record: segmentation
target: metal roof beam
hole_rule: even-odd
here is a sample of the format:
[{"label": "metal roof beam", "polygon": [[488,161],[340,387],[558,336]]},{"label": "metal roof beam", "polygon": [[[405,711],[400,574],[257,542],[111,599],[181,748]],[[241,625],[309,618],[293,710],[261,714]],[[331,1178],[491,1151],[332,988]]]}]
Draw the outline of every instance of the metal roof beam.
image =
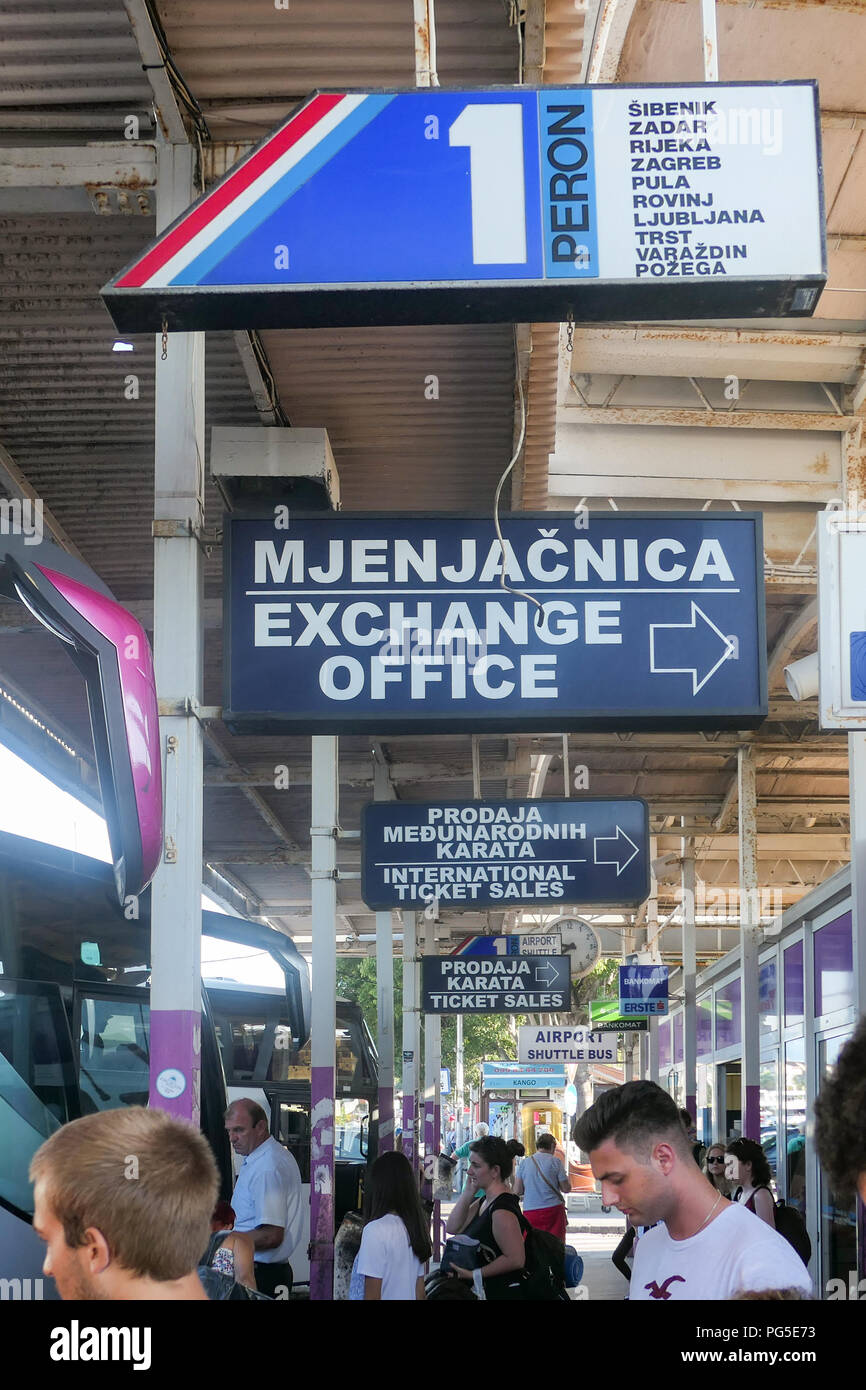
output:
[{"label": "metal roof beam", "polygon": [[0,486],[13,498],[40,504],[41,510],[42,526],[66,552],[84,562],[84,558],[64,529],[44,503],[44,499],[38,498],[34,489],[6,449],[0,443]]},{"label": "metal roof beam", "polygon": [[158,40],[146,0],[122,0],[142,59],[142,64],[154,95],[154,108],[164,137],[169,143],[187,144],[189,139],[180,106],[166,69],[165,58]]},{"label": "metal roof beam", "polygon": [[559,407],[558,422],[563,425],[681,426],[705,428],[762,429],[844,432],[858,423],[858,418],[831,412],[795,411],[756,411],[742,410],[712,413],[697,407],[678,408],[666,407],[595,407],[564,405]]},{"label": "metal roof beam", "polygon": [[85,145],[5,147],[0,165],[0,189],[79,188],[110,186],[135,192],[156,186],[156,146],[145,142],[120,140],[107,142],[89,142]]}]

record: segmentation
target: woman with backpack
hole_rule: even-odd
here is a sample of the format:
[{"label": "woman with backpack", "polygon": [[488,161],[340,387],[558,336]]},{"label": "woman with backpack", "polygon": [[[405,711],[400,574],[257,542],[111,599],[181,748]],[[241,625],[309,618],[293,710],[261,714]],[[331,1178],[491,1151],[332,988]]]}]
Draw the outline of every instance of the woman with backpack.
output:
[{"label": "woman with backpack", "polygon": [[732,1195],[732,1200],[742,1204],[775,1230],[775,1204],[770,1187],[772,1176],[766,1156],[758,1143],[746,1138],[739,1138],[729,1143],[726,1149],[725,1175],[729,1182],[739,1184]]},{"label": "woman with backpack", "polygon": [[[470,1144],[470,1160],[465,1189],[450,1215],[447,1228],[450,1235],[462,1234],[479,1242],[482,1258],[481,1274],[486,1298],[493,1301],[521,1300],[526,1260],[524,1242],[529,1224],[520,1209],[519,1199],[507,1186],[513,1163],[512,1151],[502,1138],[487,1135]],[[472,1282],[473,1271],[454,1267],[450,1272],[458,1278]]]},{"label": "woman with backpack", "polygon": [[570,1184],[562,1162],[555,1154],[556,1140],[552,1133],[542,1133],[537,1140],[537,1152],[522,1159],[513,1182],[513,1189],[516,1195],[523,1197],[523,1208],[526,1219],[534,1228],[547,1231],[564,1243],[567,1229],[567,1210],[563,1194],[570,1191]]}]

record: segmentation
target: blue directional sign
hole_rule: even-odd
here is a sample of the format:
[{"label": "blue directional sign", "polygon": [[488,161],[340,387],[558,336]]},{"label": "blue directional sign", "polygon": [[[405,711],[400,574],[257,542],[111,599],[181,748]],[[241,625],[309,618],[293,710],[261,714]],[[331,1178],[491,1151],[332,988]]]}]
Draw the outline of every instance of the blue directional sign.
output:
[{"label": "blue directional sign", "polygon": [[[749,728],[767,716],[761,519],[759,514],[527,513],[502,518],[504,552],[491,518],[292,514],[287,529],[279,529],[280,512],[260,519],[227,516],[224,532],[226,650],[224,720],[237,730],[356,733],[531,731],[595,728]],[[608,861],[623,861],[623,841],[609,847]]]},{"label": "blue directional sign", "polygon": [[567,1087],[568,1077],[563,1067],[542,1064],[503,1062],[482,1062],[482,1090],[559,1090]]},{"label": "blue directional sign", "polygon": [[670,318],[812,313],[826,275],[814,82],[746,86],[574,87],[315,94],[102,291],[120,331],[262,327],[364,323],[529,320]]},{"label": "blue directional sign", "polygon": [[538,1013],[561,1012],[571,1007],[570,963],[566,957],[534,956],[511,956],[504,958],[462,959],[455,957],[423,956],[422,961],[423,1012],[438,1014],[477,1013]]},{"label": "blue directional sign", "polygon": [[623,1018],[662,1015],[668,1014],[668,967],[649,965],[627,965],[619,967],[619,1007]]},{"label": "blue directional sign", "polygon": [[[572,903],[636,906],[649,895],[649,812],[642,798],[612,800],[577,798],[566,800],[457,801],[448,803],[411,803],[387,801],[369,803],[362,811],[362,897],[371,909],[418,908],[435,901],[442,907],[463,909]],[[504,938],[517,951],[521,937]]]}]

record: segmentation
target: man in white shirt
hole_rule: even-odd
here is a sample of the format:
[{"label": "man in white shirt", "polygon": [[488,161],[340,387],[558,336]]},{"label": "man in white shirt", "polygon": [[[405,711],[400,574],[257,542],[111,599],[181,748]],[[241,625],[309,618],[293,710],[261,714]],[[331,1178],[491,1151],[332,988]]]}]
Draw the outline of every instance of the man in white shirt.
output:
[{"label": "man in white shirt", "polygon": [[713,1188],[693,1160],[691,1147],[674,1100],[651,1081],[634,1081],[608,1091],[575,1122],[573,1139],[589,1156],[594,1176],[602,1183],[602,1203],[617,1207],[636,1226],[654,1226],[638,1240],[630,1286],[630,1300],[727,1300],[740,1291],[754,1292],[770,1289],[797,1289],[807,1298],[813,1290],[806,1267],[788,1242],[769,1226]]},{"label": "man in white shirt", "polygon": [[269,1134],[267,1117],[263,1109],[250,1098],[233,1101],[226,1114],[225,1125],[234,1151],[245,1158],[231,1199],[236,1216],[234,1230],[251,1234],[255,1248],[255,1271],[258,1290],[273,1297],[284,1288],[290,1293],[293,1279],[290,1257],[300,1237],[302,1209],[302,1182],[299,1168],[293,1156]]}]

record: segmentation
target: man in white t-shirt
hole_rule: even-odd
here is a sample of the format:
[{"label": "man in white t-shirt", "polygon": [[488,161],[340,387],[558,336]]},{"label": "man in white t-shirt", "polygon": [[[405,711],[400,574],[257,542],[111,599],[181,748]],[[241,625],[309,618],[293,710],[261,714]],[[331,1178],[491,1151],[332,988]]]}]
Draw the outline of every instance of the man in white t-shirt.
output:
[{"label": "man in white t-shirt", "polygon": [[808,1296],[813,1290],[806,1267],[788,1242],[767,1224],[714,1189],[694,1162],[691,1147],[673,1098],[652,1082],[634,1081],[608,1091],[575,1122],[573,1139],[589,1156],[594,1175],[602,1184],[602,1203],[617,1207],[635,1226],[655,1226],[638,1240],[628,1298],[649,1301],[731,1299],[737,1292],[795,1288]]}]

